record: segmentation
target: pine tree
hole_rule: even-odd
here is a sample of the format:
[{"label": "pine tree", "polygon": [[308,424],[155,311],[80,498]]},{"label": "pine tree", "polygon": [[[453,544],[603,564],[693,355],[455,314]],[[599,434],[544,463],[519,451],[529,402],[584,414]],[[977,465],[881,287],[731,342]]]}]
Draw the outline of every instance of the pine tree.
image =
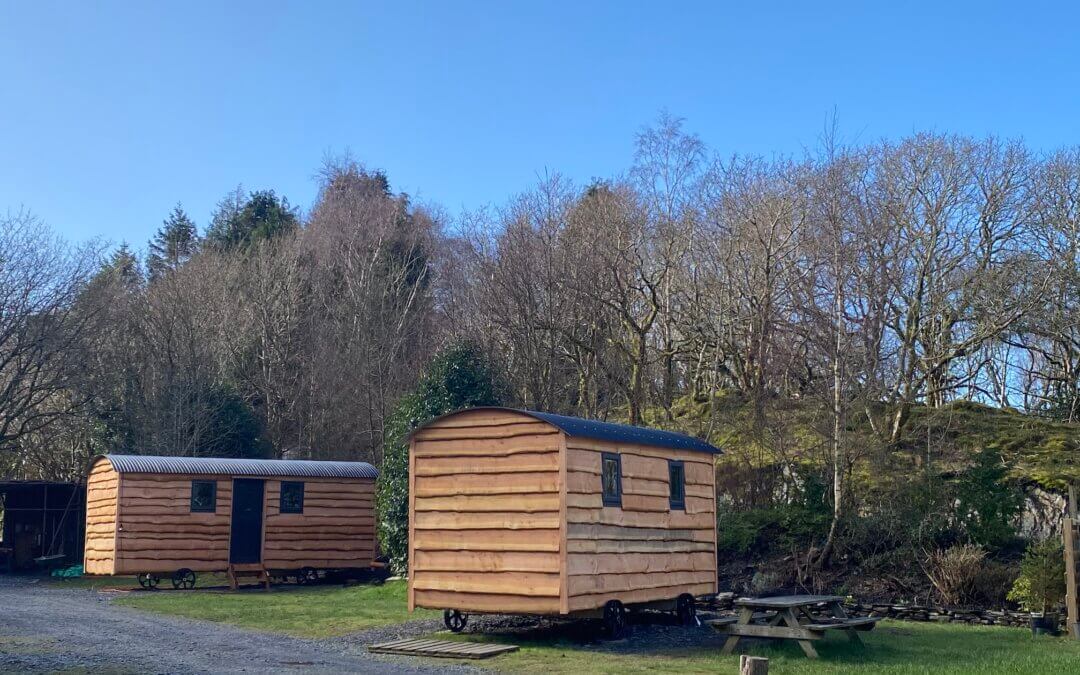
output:
[{"label": "pine tree", "polygon": [[178,203],[150,243],[147,266],[151,281],[159,278],[164,274],[181,266],[197,252],[199,241],[196,225],[185,212],[180,204]]},{"label": "pine tree", "polygon": [[279,197],[271,190],[257,191],[248,195],[245,202],[242,188],[238,188],[220,203],[207,234],[207,242],[221,250],[247,247],[257,242],[268,240],[293,230],[300,224],[297,209],[291,206],[285,197]]},{"label": "pine tree", "polygon": [[94,279],[100,282],[115,283],[126,289],[133,289],[138,287],[143,280],[143,276],[138,259],[126,242],[122,242],[120,246],[102,266],[100,271]]}]

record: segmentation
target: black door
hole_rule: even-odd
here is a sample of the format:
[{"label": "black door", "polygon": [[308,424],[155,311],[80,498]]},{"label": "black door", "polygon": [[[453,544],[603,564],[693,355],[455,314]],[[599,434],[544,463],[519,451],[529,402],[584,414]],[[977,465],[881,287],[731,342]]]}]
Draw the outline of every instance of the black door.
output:
[{"label": "black door", "polygon": [[232,495],[232,518],[230,552],[230,563],[243,564],[261,562],[264,481],[253,479],[234,479]]}]

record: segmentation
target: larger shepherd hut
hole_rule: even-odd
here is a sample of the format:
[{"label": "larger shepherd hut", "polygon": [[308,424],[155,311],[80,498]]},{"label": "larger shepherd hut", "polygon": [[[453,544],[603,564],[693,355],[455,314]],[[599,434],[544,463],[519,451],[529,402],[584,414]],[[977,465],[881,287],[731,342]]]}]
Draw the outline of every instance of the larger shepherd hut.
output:
[{"label": "larger shepherd hut", "polygon": [[684,622],[694,621],[694,597],[717,592],[714,454],[720,451],[708,443],[682,434],[531,411],[496,408],[475,408],[443,416],[416,430],[410,438],[410,572],[408,592],[409,606],[442,609],[448,627],[460,631],[470,613],[602,616],[610,632],[622,632],[626,606],[641,605],[677,610]]}]

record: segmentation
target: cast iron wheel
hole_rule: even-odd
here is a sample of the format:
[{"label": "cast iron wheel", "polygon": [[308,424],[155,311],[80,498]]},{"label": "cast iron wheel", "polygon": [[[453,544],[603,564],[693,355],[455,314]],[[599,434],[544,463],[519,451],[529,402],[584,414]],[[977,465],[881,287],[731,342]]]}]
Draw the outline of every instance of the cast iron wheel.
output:
[{"label": "cast iron wheel", "polygon": [[174,589],[193,589],[196,583],[196,574],[191,570],[187,568],[182,568],[173,573],[171,581]]},{"label": "cast iron wheel", "polygon": [[319,580],[318,571],[311,567],[304,567],[299,570],[297,574],[297,583],[301,585],[309,585],[317,583]]},{"label": "cast iron wheel", "polygon": [[148,590],[152,590],[155,589],[160,581],[160,577],[156,574],[152,573],[141,573],[137,575],[137,579],[141,587]]},{"label": "cast iron wheel", "polygon": [[467,624],[468,620],[468,615],[456,610],[444,610],[444,623],[449,630],[455,633],[461,632]]},{"label": "cast iron wheel", "polygon": [[603,626],[605,635],[611,639],[619,639],[625,636],[627,632],[627,619],[626,612],[621,602],[614,600],[610,600],[605,604],[603,614]]},{"label": "cast iron wheel", "polygon": [[681,594],[676,601],[676,614],[679,624],[685,626],[694,626],[698,625],[696,614],[696,605],[694,597],[689,594]]}]

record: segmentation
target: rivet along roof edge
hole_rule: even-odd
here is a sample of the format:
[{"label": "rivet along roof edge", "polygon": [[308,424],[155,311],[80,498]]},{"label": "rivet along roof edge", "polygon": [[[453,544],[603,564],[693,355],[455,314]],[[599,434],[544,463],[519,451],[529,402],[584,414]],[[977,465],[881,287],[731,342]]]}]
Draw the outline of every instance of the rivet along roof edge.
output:
[{"label": "rivet along roof edge", "polygon": [[304,460],[278,460],[132,455],[103,455],[119,473],[183,474],[318,478],[378,478],[378,472],[372,465],[364,462]]},{"label": "rivet along roof edge", "polygon": [[667,448],[704,452],[712,454],[722,454],[722,450],[702,440],[681,433],[608,422],[604,422],[544,412],[493,406],[484,406],[458,410],[441,416],[418,428],[414,433],[435,422],[462,413],[488,410],[518,413],[553,425],[569,436],[604,441],[631,443]]}]

